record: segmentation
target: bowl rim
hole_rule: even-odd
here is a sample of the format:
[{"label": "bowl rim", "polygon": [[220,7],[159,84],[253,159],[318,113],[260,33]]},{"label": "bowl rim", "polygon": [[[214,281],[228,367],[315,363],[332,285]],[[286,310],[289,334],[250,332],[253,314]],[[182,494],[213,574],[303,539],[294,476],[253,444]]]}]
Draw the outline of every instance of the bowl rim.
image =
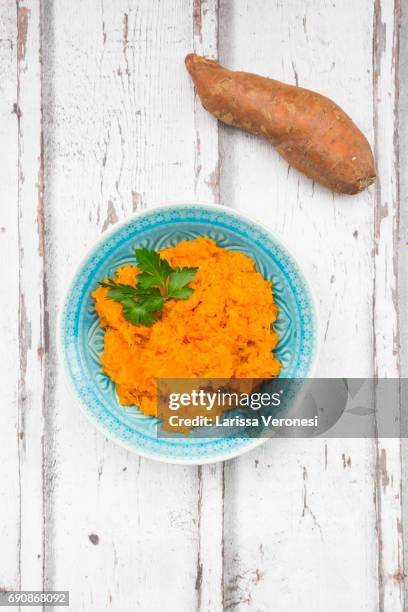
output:
[{"label": "bowl rim", "polygon": [[221,204],[194,200],[192,201],[169,201],[165,204],[161,203],[154,203],[145,208],[136,211],[125,218],[115,223],[94,240],[74,265],[73,272],[65,283],[58,309],[56,331],[57,335],[56,342],[58,365],[62,365],[64,385],[87,418],[98,431],[107,438],[128,451],[145,458],[167,464],[188,465],[201,465],[218,463],[230,460],[251,451],[265,443],[269,438],[248,439],[248,443],[237,449],[233,449],[229,452],[221,453],[215,457],[190,459],[186,457],[182,459],[156,455],[134,447],[131,443],[118,439],[108,429],[103,427],[92,413],[88,410],[79,396],[69,371],[63,344],[63,319],[67,302],[79,270],[85,263],[91,254],[96,251],[109,237],[134,220],[153,210],[157,211],[186,206],[208,210],[214,210],[224,209],[231,215],[262,228],[282,250],[287,253],[296,265],[298,274],[308,290],[315,324],[315,337],[314,348],[307,378],[313,378],[316,371],[321,344],[320,325],[320,318],[314,291],[304,271],[303,267],[284,242],[279,238],[261,221],[256,218]]}]

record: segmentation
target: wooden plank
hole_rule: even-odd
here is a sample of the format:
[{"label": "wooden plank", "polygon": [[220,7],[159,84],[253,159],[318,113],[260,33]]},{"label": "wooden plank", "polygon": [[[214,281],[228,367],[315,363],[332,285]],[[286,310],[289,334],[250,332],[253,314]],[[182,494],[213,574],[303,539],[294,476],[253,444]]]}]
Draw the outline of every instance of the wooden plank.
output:
[{"label": "wooden plank", "polygon": [[[408,268],[408,179],[408,84],[405,76],[408,72],[408,12],[403,10],[400,17],[400,43],[398,71],[396,75],[399,86],[398,107],[399,160],[400,180],[400,220],[399,243],[399,296],[400,344],[401,360],[400,365],[401,377],[408,378],[408,310],[406,306],[408,302],[408,276],[406,272]],[[401,442],[402,468],[402,487],[404,542],[404,567],[408,568],[408,531],[406,527],[408,519],[408,441],[405,437]],[[408,581],[405,579],[405,598],[408,602]]]},{"label": "wooden plank", "polygon": [[[398,295],[399,289],[399,222],[400,216],[399,171],[398,108],[399,29],[401,6],[399,1],[389,2],[376,0],[374,7],[373,55],[373,82],[375,149],[379,179],[376,184],[374,251],[375,268],[373,300],[374,352],[374,373],[378,377],[397,378],[401,375],[400,328]],[[400,439],[378,439],[376,443],[376,524],[378,543],[378,604],[380,612],[404,610],[404,584],[405,578],[403,552],[401,448]],[[382,398],[378,397],[379,418],[390,418],[389,411],[390,407],[382,404]]]},{"label": "wooden plank", "polygon": [[2,202],[0,206],[0,270],[4,285],[7,289],[0,292],[0,336],[2,340],[2,349],[0,353],[0,381],[2,392],[2,398],[0,414],[0,428],[2,439],[0,446],[0,481],[2,485],[2,492],[0,508],[0,542],[1,556],[0,589],[19,588],[19,541],[20,533],[18,435],[18,385],[19,375],[17,365],[19,360],[18,321],[16,315],[19,305],[19,281],[17,272],[19,265],[17,205],[18,145],[17,117],[15,113],[17,82],[17,58],[16,49],[17,29],[15,1],[11,1],[1,3],[0,10],[0,138],[3,145],[0,149],[0,167],[2,171]]},{"label": "wooden plank", "polygon": [[38,0],[17,1],[17,76],[16,109],[18,128],[18,236],[19,262],[19,306],[18,311],[19,333],[19,355],[20,369],[18,403],[20,526],[19,558],[20,574],[20,588],[41,590],[43,586],[44,523],[43,500],[43,472],[44,452],[43,445],[45,398],[45,302],[43,178],[41,93],[41,43],[40,8]]},{"label": "wooden plank", "polygon": [[[223,564],[224,532],[224,465],[222,464],[205,465],[198,468],[198,481],[199,485],[198,508],[199,547],[197,561],[197,611],[202,612],[217,612],[223,610],[223,587],[224,571]],[[195,141],[195,195],[197,201],[215,203],[219,202],[220,176],[220,165],[217,120],[204,110],[197,95],[194,95],[194,112],[196,136]],[[194,27],[193,52],[216,59],[218,55],[218,0],[194,0]]]},{"label": "wooden plank", "polygon": [[[217,203],[219,199],[220,165],[218,145],[218,123],[216,119],[202,108],[199,98],[195,94],[194,99],[194,112],[196,136],[195,143],[195,193],[197,200],[202,202]],[[194,30],[193,47],[190,51],[214,59],[218,58],[218,0],[194,0],[193,9]]]},{"label": "wooden plank", "polygon": [[398,118],[399,166],[400,182],[399,188],[400,194],[399,269],[399,307],[400,329],[400,349],[401,357],[400,362],[401,376],[408,377],[408,311],[406,307],[408,300],[408,280],[406,272],[408,265],[408,175],[408,81],[406,77],[408,73],[408,12],[404,10],[400,14],[399,33],[399,60],[396,75],[396,84],[398,88]]},{"label": "wooden plank", "polygon": [[[193,201],[197,192],[205,199],[214,199],[209,175],[217,165],[212,156],[216,140],[203,138],[199,154],[197,145],[202,129],[195,114],[194,91],[184,65],[184,57],[194,45],[194,5],[180,0],[167,1],[165,12],[159,3],[121,1],[96,3],[90,0],[76,4],[64,0],[53,5],[53,14],[47,16],[44,50],[45,79],[44,84],[46,143],[46,204],[48,224],[50,336],[55,337],[55,324],[66,282],[79,259],[98,235],[117,220],[152,203],[180,200]],[[205,478],[199,483],[196,468],[162,465],[130,454],[103,438],[85,419],[67,392],[60,370],[56,379],[48,384],[56,390],[50,401],[50,429],[56,433],[49,452],[55,467],[52,480],[46,567],[49,587],[70,589],[75,610],[127,609],[131,601],[136,609],[205,609],[211,577],[207,579],[205,546],[199,544],[199,494],[204,505],[214,481]],[[203,3],[203,36],[210,26],[211,8]],[[56,358],[54,342],[50,346],[50,359]],[[199,590],[200,563],[202,580]]]},{"label": "wooden plank", "polygon": [[[225,553],[225,600],[227,609],[268,610],[273,605],[275,610],[301,609],[306,604],[310,610],[376,610],[377,567],[373,478],[375,462],[371,440],[332,440],[272,442],[227,466],[225,477]],[[322,345],[317,376],[370,376],[373,370],[372,362],[373,202],[372,190],[352,198],[333,195],[294,171],[265,143],[251,136],[226,128],[220,128],[220,147],[223,157],[221,177],[221,200],[260,219],[287,244],[305,269],[318,300]],[[249,70],[315,89],[332,97],[350,113],[372,142],[372,4],[368,1],[356,3],[349,0],[336,4],[315,1],[266,4],[260,1],[239,0],[232,5],[223,3],[220,18],[220,59],[232,68]]]}]

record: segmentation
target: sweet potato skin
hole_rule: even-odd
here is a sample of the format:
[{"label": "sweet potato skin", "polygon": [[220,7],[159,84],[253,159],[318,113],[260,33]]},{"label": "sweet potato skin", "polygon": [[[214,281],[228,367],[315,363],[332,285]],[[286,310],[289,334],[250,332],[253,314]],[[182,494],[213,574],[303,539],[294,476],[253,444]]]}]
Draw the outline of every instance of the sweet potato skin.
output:
[{"label": "sweet potato skin", "polygon": [[186,66],[193,80],[204,108],[223,122],[263,137],[294,167],[315,181],[335,192],[352,195],[359,193],[375,181],[376,175],[373,155],[368,141],[351,119],[338,105],[328,98],[313,91],[250,73],[229,71],[215,61],[190,53],[186,58]]}]

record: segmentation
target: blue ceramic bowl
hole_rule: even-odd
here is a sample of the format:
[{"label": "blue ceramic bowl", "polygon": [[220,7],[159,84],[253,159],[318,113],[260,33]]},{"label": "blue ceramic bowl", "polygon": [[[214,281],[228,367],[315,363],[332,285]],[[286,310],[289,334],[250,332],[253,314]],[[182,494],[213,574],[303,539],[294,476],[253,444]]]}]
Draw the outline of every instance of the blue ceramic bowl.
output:
[{"label": "blue ceramic bowl", "polygon": [[59,348],[69,381],[88,417],[104,434],[128,449],[146,457],[172,463],[201,464],[229,459],[251,449],[264,440],[236,438],[203,439],[186,437],[182,435],[169,438],[157,438],[158,419],[144,416],[136,407],[122,407],[117,401],[114,385],[101,369],[100,356],[103,350],[103,331],[99,326],[90,293],[97,287],[99,279],[111,275],[118,266],[134,261],[134,247],[162,249],[182,241],[205,235],[215,240],[219,246],[243,252],[251,257],[264,277],[272,281],[276,301],[279,307],[279,317],[275,326],[281,338],[276,353],[283,365],[281,376],[288,378],[302,378],[310,375],[316,355],[316,318],[314,305],[309,288],[298,266],[284,247],[263,227],[238,213],[220,206],[193,204],[159,207],[144,211],[117,225],[102,237],[81,263],[70,285],[61,315]]}]

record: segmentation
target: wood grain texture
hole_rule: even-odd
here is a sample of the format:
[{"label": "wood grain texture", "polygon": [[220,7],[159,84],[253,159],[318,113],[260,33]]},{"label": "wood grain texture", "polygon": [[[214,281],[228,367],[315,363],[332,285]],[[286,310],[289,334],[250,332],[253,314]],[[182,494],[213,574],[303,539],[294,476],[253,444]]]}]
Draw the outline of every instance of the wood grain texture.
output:
[{"label": "wood grain texture", "polygon": [[[214,139],[204,119],[205,135],[202,139],[195,112],[194,92],[181,59],[200,38],[193,18],[197,3],[170,2],[164,12],[157,2],[80,2],[45,3],[44,10],[50,24],[45,53],[46,196],[50,240],[49,303],[54,337],[56,319],[63,295],[65,282],[79,258],[98,235],[120,219],[152,203],[176,200],[193,201],[197,192],[212,200],[214,191],[209,179],[218,162],[211,151],[217,152],[216,126],[213,122]],[[53,415],[55,478],[52,490],[52,513],[49,527],[51,538],[47,548],[47,573],[50,588],[64,584],[73,592],[75,610],[127,609],[146,609],[153,610],[206,608],[204,602],[218,599],[222,589],[218,578],[217,591],[209,592],[221,565],[219,548],[208,548],[209,528],[206,509],[214,504],[211,494],[219,476],[205,469],[199,482],[196,468],[166,466],[133,456],[105,439],[88,424],[58,376],[52,408]],[[211,11],[203,2],[202,29],[208,33]],[[211,553],[218,563],[209,570],[206,556]]]},{"label": "wood grain texture", "polygon": [[[217,612],[223,610],[224,587],[224,463],[212,465],[205,465],[198,468],[198,528],[199,546],[197,560],[196,586],[197,590],[197,612]],[[199,98],[195,92],[194,99],[195,146],[195,200],[201,202],[218,203],[220,194],[220,167],[218,129],[218,122],[210,115],[203,111]],[[218,0],[193,0],[193,51],[214,58],[218,57]]]},{"label": "wood grain texture", "polygon": [[[405,75],[408,74],[408,14],[406,10],[401,10],[399,60],[396,75],[399,85],[398,115],[399,153],[400,183],[400,207],[399,240],[399,293],[398,297],[400,324],[401,376],[406,378],[408,374],[408,310],[405,306],[408,302],[408,276],[406,272],[408,268],[408,173],[406,169],[408,165],[408,83]],[[408,566],[407,526],[408,516],[408,439],[401,440],[402,473],[403,520],[404,532],[404,561],[405,573]],[[408,582],[405,575],[405,601],[408,601]],[[405,411],[405,420],[407,416]]]},{"label": "wood grain texture", "polygon": [[45,248],[43,194],[43,156],[41,97],[41,35],[39,2],[35,0],[2,3],[1,63],[2,69],[2,164],[5,205],[2,206],[1,237],[2,261],[2,277],[7,284],[2,311],[5,343],[1,357],[2,384],[3,388],[2,433],[5,438],[1,446],[4,451],[2,481],[8,485],[2,493],[2,570],[0,582],[2,588],[21,588],[42,589],[44,582],[44,503],[43,492],[44,470],[45,363],[46,337],[44,255]]},{"label": "wood grain texture", "polygon": [[[399,0],[389,3],[374,2],[373,56],[373,82],[375,149],[379,177],[375,193],[374,240],[374,254],[375,268],[373,294],[374,368],[374,375],[381,377],[398,378],[401,374],[401,344],[398,295],[399,291],[399,232],[400,208],[398,114],[399,78],[398,70],[399,56],[399,28],[401,9]],[[378,604],[380,612],[404,610],[405,597],[404,588],[405,574],[404,570],[402,508],[401,442],[397,439],[379,439],[375,441],[376,457],[376,487],[375,491],[376,525],[378,544]],[[390,418],[389,407],[381,397],[377,397],[378,419]]]},{"label": "wood grain texture", "polygon": [[[398,2],[295,0],[290,2],[255,0],[136,0],[21,0],[0,5],[0,118],[2,187],[7,206],[0,206],[0,267],[8,291],[0,292],[1,334],[7,348],[0,355],[3,400],[0,415],[0,479],[8,502],[0,504],[0,588],[71,589],[71,607],[77,612],[168,610],[211,612],[226,610],[326,612],[398,612],[404,609],[403,517],[401,453],[406,461],[407,449],[394,440],[275,440],[226,465],[191,467],[162,465],[134,456],[107,440],[88,423],[66,387],[56,353],[57,318],[71,273],[94,240],[115,222],[153,203],[202,200],[233,207],[259,219],[289,246],[311,279],[320,310],[322,347],[317,374],[324,376],[406,375],[406,270],[407,216],[400,202],[406,202],[406,172],[402,172],[398,126],[405,130],[406,94],[399,84],[408,44],[400,44],[398,23],[406,17]],[[218,58],[230,68],[249,70],[315,89],[334,98],[353,118],[375,146],[379,173],[377,187],[353,198],[333,196],[290,168],[265,142],[222,125],[202,109],[184,66],[184,56],[191,51]]]},{"label": "wood grain texture", "polygon": [[18,437],[19,441],[18,457],[20,510],[19,515],[20,527],[19,556],[20,588],[42,589],[44,582],[44,501],[43,494],[45,391],[45,338],[46,334],[44,253],[45,247],[43,193],[43,151],[42,128],[40,4],[38,0],[21,0],[16,3],[16,51],[17,73],[16,105],[18,156],[18,193],[17,198],[19,273],[19,305],[18,309],[19,337]]},{"label": "wood grain texture", "polygon": [[[376,514],[373,503],[375,456],[371,440],[272,441],[258,451],[244,456],[228,466],[225,477],[225,514],[229,519],[225,526],[226,606],[234,610],[269,610],[272,604],[275,610],[374,610],[377,604],[377,553],[375,537]],[[373,190],[352,199],[331,195],[288,167],[268,145],[249,135],[223,127],[219,130],[222,155],[221,200],[262,220],[297,255],[313,285],[320,310],[322,346],[317,374],[321,376],[369,376],[373,373],[372,286],[374,272],[373,249]],[[333,4],[316,2],[282,3],[273,3],[267,12],[262,1],[223,3],[220,19],[220,61],[228,67],[256,72],[314,89],[335,99],[355,120],[372,143],[372,28],[373,10],[371,2]]]},{"label": "wood grain texture", "polygon": [[18,588],[20,583],[19,561],[20,519],[18,418],[19,348],[18,319],[16,315],[19,307],[19,279],[17,271],[19,267],[17,204],[18,200],[18,125],[16,112],[17,70],[16,39],[17,25],[15,1],[3,2],[0,8],[0,136],[2,144],[0,148],[0,163],[2,182],[2,203],[0,207],[0,257],[1,273],[5,286],[9,289],[0,292],[0,334],[3,348],[0,353],[0,382],[2,390],[0,417],[1,442],[0,447],[0,481],[3,487],[0,506],[0,547],[1,551],[0,588]]}]

